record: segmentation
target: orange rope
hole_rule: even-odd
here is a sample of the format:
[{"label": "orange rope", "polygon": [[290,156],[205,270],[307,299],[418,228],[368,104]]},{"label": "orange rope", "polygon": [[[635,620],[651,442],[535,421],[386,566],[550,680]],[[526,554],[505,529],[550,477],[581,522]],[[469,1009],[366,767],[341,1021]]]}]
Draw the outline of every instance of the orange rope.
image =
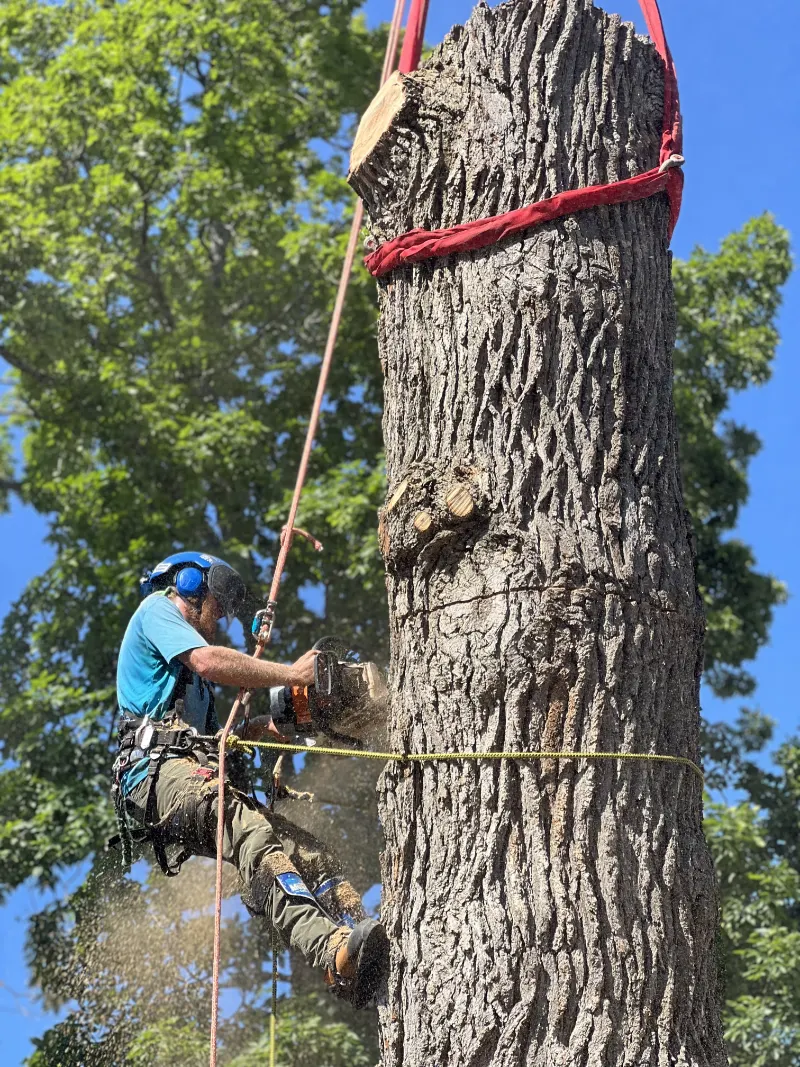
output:
[{"label": "orange rope", "polygon": [[[275,567],[264,624],[259,634],[253,656],[259,658],[271,637],[276,602],[283,571],[295,533],[305,534],[294,526],[319,419],[362,223],[364,206],[359,198],[355,209],[324,354],[320,369],[320,375],[298,471],[294,492]],[[242,688],[238,694],[220,738],[216,849],[216,871],[210,1040],[211,1044],[209,1067],[217,1067],[219,988],[224,830],[225,760],[228,738],[241,708],[246,707],[250,699],[250,692]],[[381,78],[382,86],[395,66],[401,25],[406,0],[396,0],[388,38]]]}]

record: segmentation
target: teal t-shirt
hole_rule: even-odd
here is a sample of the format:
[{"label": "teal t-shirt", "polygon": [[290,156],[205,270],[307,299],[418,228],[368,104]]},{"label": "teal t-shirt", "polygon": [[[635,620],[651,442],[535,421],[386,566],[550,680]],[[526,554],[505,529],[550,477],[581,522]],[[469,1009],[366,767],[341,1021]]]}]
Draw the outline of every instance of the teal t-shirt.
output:
[{"label": "teal t-shirt", "polygon": [[[172,695],[181,673],[180,655],[209,643],[184,618],[174,602],[162,593],[153,593],[145,599],[131,618],[121,644],[117,670],[117,696],[120,712],[127,711],[137,717],[149,716],[156,721],[162,719],[170,707]],[[206,722],[213,699],[213,690],[210,684],[193,673],[186,687],[183,720],[202,734],[217,731],[217,722]],[[123,777],[122,788],[125,795],[147,775],[149,760],[145,758],[133,766]]]}]

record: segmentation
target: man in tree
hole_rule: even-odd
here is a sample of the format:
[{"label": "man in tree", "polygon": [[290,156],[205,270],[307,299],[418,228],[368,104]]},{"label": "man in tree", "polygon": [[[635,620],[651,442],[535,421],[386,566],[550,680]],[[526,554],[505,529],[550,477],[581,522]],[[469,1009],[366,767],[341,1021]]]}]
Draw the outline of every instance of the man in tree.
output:
[{"label": "man in tree", "polygon": [[[193,854],[215,857],[218,809],[217,746],[211,736],[219,729],[214,707],[213,683],[249,688],[312,685],[316,652],[308,651],[291,666],[260,661],[229,648],[212,645],[220,618],[233,615],[244,601],[245,585],[236,571],[217,557],[193,551],[169,556],[141,581],[145,598],[128,625],[120,650],[117,679],[118,704],[121,712],[120,747],[114,768],[114,797],[124,834],[130,815],[152,842],[157,860],[167,875],[177,874],[184,859]],[[236,865],[243,884],[242,897],[252,914],[264,914],[310,964],[324,968],[327,984],[356,1007],[363,1007],[372,997],[386,970],[388,942],[381,924],[365,917],[355,890],[336,873],[339,865],[321,843],[253,801],[235,774],[225,794],[223,859]],[[280,735],[268,715],[244,726],[244,738],[255,741],[268,732]],[[168,845],[182,845],[182,853],[171,866],[166,851]]]}]

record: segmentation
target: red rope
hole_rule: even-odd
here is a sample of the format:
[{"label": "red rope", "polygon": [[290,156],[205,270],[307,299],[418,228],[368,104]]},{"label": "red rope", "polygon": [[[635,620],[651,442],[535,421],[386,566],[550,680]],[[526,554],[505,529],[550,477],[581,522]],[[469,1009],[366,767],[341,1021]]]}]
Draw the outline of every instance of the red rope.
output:
[{"label": "red rope", "polygon": [[[283,571],[295,534],[306,534],[294,526],[324,397],[363,218],[363,205],[359,199],[355,209],[329,330],[318,383],[297,476],[288,518],[281,541],[270,590],[266,617],[253,654],[258,659],[271,638],[275,607]],[[212,982],[212,999],[209,1067],[216,1067],[217,1063],[223,862],[225,779],[227,741],[241,708],[248,706],[250,691],[240,689],[220,738],[218,774],[219,778],[216,845],[216,874]],[[386,81],[394,66],[406,0],[395,0],[395,7],[388,37],[381,78],[381,85]]]},{"label": "red rope", "polygon": [[[680,169],[682,140],[676,70],[666,39],[657,0],[639,0],[651,38],[664,64],[665,79],[663,124],[658,166],[642,174],[615,182],[560,193],[532,205],[506,213],[438,230],[415,229],[386,242],[365,258],[366,267],[377,278],[399,267],[454,254],[484,248],[521,231],[592,207],[637,201],[665,191],[670,203],[669,237],[673,232],[679,215],[684,177]],[[414,0],[402,54],[411,60],[420,54],[428,0]],[[402,56],[399,70],[404,71]]]},{"label": "red rope", "polygon": [[398,70],[402,73],[410,73],[416,70],[420,60],[429,5],[429,0],[412,0],[401,55],[398,65]]}]

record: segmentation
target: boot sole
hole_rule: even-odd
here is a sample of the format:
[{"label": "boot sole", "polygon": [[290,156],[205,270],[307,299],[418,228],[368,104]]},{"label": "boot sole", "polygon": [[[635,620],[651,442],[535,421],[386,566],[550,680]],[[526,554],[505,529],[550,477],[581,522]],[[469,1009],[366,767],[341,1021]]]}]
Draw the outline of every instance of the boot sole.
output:
[{"label": "boot sole", "polygon": [[[348,955],[351,950],[356,956],[356,972],[350,991],[350,1001],[355,1009],[363,1008],[373,999],[381,983],[388,977],[389,943],[388,937],[382,925],[373,920],[368,920],[356,927],[348,942]],[[364,929],[368,922],[370,927]]]}]

